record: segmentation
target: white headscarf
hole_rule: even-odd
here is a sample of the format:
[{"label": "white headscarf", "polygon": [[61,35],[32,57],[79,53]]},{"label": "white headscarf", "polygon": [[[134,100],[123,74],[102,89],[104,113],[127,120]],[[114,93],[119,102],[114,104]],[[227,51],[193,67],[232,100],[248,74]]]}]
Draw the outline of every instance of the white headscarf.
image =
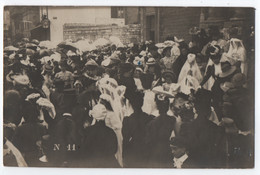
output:
[{"label": "white headscarf", "polygon": [[201,82],[202,81],[202,77],[201,72],[197,64],[196,59],[196,55],[194,54],[188,54],[187,59],[185,63],[182,68],[178,78],[178,83],[180,83],[183,79],[187,78],[187,76],[189,71],[192,71],[192,77],[196,78],[199,81],[197,82]]},{"label": "white headscarf", "polygon": [[236,38],[232,38],[231,40],[230,38],[230,44],[229,51],[227,53],[228,56],[232,58],[236,61],[240,61],[241,63],[241,72],[246,75],[247,75],[247,74],[246,51],[242,41]]}]

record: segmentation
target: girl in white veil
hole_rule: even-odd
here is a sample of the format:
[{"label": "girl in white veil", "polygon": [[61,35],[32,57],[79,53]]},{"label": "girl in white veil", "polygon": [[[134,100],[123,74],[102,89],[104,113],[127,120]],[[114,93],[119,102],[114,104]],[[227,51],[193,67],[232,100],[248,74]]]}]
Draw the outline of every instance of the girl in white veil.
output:
[{"label": "girl in white veil", "polygon": [[[199,86],[199,84],[202,80],[202,78],[203,78],[200,70],[197,64],[196,59],[196,55],[194,54],[188,54],[187,59],[185,63],[182,68],[178,78],[178,83],[181,84],[181,89],[185,89],[187,86],[190,90],[190,88],[197,90]],[[188,91],[187,93],[189,93]]]},{"label": "girl in white veil", "polygon": [[246,51],[244,46],[242,40],[240,40],[236,38],[231,38],[229,42],[230,46],[229,44],[229,49],[227,53],[227,56],[232,58],[236,62],[241,62],[241,67],[240,65],[241,70],[241,74],[242,73],[246,75],[247,75],[247,68],[248,68],[246,56]]}]

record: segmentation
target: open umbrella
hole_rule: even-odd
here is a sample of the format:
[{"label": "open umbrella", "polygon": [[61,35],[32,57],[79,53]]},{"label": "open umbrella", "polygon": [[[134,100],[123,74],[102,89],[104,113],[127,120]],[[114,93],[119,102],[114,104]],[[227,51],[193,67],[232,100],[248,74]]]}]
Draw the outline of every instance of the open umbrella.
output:
[{"label": "open umbrella", "polygon": [[114,36],[110,36],[109,38],[109,42],[110,40],[111,44],[115,44],[116,45],[122,42],[120,40],[118,37]]},{"label": "open umbrella", "polygon": [[79,41],[75,43],[76,47],[82,52],[84,52],[89,50],[89,47],[90,45],[88,40],[79,40]]},{"label": "open umbrella", "polygon": [[63,48],[68,50],[72,50],[72,51],[76,52],[76,50],[78,50],[77,46],[75,46],[77,45],[69,41],[63,41],[57,45],[59,46],[57,47]]},{"label": "open umbrella", "polygon": [[101,38],[97,39],[97,40],[93,42],[93,45],[97,47],[98,46],[104,46],[108,44],[110,42],[106,39],[104,38]]},{"label": "open umbrella", "polygon": [[30,49],[35,50],[37,49],[37,45],[33,43],[27,43],[26,42],[25,47]]},{"label": "open umbrella", "polygon": [[33,56],[35,53],[36,52],[32,49],[28,48],[27,47],[25,51],[26,55],[31,56]]},{"label": "open umbrella", "polygon": [[42,49],[40,50],[39,51],[39,57],[41,58],[45,56],[49,56],[55,52],[53,52],[47,49]]},{"label": "open umbrella", "polygon": [[39,47],[42,48],[53,49],[57,47],[58,46],[54,43],[48,40],[44,41],[42,41],[39,43]]},{"label": "open umbrella", "polygon": [[8,46],[4,48],[4,51],[18,51],[19,49],[13,46]]}]

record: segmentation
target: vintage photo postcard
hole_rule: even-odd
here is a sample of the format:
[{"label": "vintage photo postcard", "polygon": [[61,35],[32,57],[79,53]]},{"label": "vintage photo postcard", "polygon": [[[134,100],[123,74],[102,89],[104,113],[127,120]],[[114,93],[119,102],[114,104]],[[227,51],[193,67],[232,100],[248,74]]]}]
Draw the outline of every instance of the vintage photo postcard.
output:
[{"label": "vintage photo postcard", "polygon": [[211,7],[107,6],[25,6],[5,5],[3,11],[3,82],[3,165],[9,167],[117,168],[156,168],[179,169],[199,168],[222,169],[250,169],[255,168],[255,8],[243,7]]}]

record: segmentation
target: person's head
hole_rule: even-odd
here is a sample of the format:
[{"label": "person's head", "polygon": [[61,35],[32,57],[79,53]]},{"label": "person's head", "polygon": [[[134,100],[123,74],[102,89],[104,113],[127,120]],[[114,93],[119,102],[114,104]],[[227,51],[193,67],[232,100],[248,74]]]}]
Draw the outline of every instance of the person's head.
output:
[{"label": "person's head", "polygon": [[69,113],[63,113],[62,117],[61,119],[57,121],[56,127],[54,128],[53,135],[55,139],[56,142],[64,146],[64,145],[68,146],[67,145],[72,143],[77,144],[78,139],[77,138],[77,134],[76,129],[77,131],[76,125],[71,114]]},{"label": "person's head", "polygon": [[187,56],[189,52],[189,48],[188,44],[187,44],[183,41],[179,43],[179,47],[181,54],[181,55],[186,56]]},{"label": "person's head", "polygon": [[143,74],[143,72],[142,68],[138,67],[136,67],[134,73],[134,77],[136,78],[140,78],[141,74]]},{"label": "person's head", "polygon": [[46,63],[43,67],[44,75],[48,74],[46,75],[52,75],[53,73],[53,69],[55,68],[51,65],[50,64],[49,62],[47,65]]},{"label": "person's head", "polygon": [[175,158],[179,158],[185,154],[187,152],[185,143],[184,138],[174,138],[173,142],[172,140],[170,145],[172,153]]},{"label": "person's head", "polygon": [[39,118],[38,118],[40,114],[39,107],[34,103],[30,103],[32,102],[25,101],[22,105],[22,111],[21,115],[22,115],[26,123],[27,122],[39,122]]},{"label": "person's head", "polygon": [[143,105],[143,100],[144,94],[142,93],[137,91],[136,93],[135,91],[135,96],[134,98],[130,98],[129,101],[132,106],[134,111],[137,112],[141,111],[141,109]]},{"label": "person's head", "polygon": [[149,65],[148,68],[148,72],[151,73],[155,73],[155,65]]},{"label": "person's head", "polygon": [[3,119],[4,123],[6,122],[17,123],[21,120],[22,116],[15,115],[13,114],[19,112],[14,110],[15,109],[19,109],[21,105],[22,100],[20,95],[18,91],[14,90],[9,90],[4,93],[4,112]]},{"label": "person's head", "polygon": [[148,73],[146,74],[142,74],[140,77],[143,88],[147,90],[147,89],[151,89],[152,85],[153,80],[154,82],[154,78],[153,74]]},{"label": "person's head", "polygon": [[220,37],[220,32],[218,26],[212,25],[214,26],[209,26],[208,33],[210,39],[213,40],[217,41]]},{"label": "person's head", "polygon": [[236,73],[231,79],[231,83],[235,86],[234,87],[238,88],[239,87],[243,87],[243,86],[246,82],[246,78],[245,74],[240,73]]},{"label": "person's head", "polygon": [[62,72],[65,72],[67,70],[67,66],[68,66],[66,62],[65,61],[61,61],[59,65]]},{"label": "person's head", "polygon": [[33,72],[29,74],[30,81],[32,86],[37,89],[41,89],[43,85],[44,81],[44,79],[40,72],[38,71],[34,72]]},{"label": "person's head", "polygon": [[127,78],[132,77],[134,69],[133,65],[130,63],[122,63],[119,65],[119,68],[118,73],[120,74],[120,78],[121,77]]},{"label": "person's head", "polygon": [[152,57],[154,57],[158,54],[157,53],[158,48],[153,44],[151,44],[148,49],[149,51],[152,55]]},{"label": "person's head", "polygon": [[176,113],[178,115],[182,113],[184,109],[185,111],[186,109],[186,105],[189,101],[189,96],[185,94],[181,93],[180,93],[176,94],[176,95],[174,99],[174,103],[173,101],[172,107],[175,114]]},{"label": "person's head", "polygon": [[233,109],[232,103],[228,102],[223,102],[222,107],[222,111],[223,117],[232,118],[233,116],[232,111],[232,107]]},{"label": "person's head", "polygon": [[221,51],[220,46],[216,45],[212,46],[210,46],[207,50],[207,52],[209,56],[210,59],[212,60],[214,64],[219,64],[221,57]]},{"label": "person's head", "polygon": [[170,57],[171,55],[171,49],[173,48],[169,47],[167,47],[163,49],[163,55],[166,57]]},{"label": "person's head", "polygon": [[65,83],[64,81],[58,78],[55,78],[53,81],[53,83],[55,87],[56,90],[61,92],[62,91],[63,91]]},{"label": "person's head", "polygon": [[174,73],[170,71],[165,71],[162,75],[164,79],[167,84],[175,83],[177,80],[177,79]]},{"label": "person's head", "polygon": [[170,102],[169,103],[169,98],[162,94],[156,94],[155,98],[156,106],[157,104],[157,109],[158,109],[160,114],[167,114],[168,110],[169,110],[169,106]]},{"label": "person's head", "polygon": [[196,111],[199,115],[199,116],[203,115],[202,116],[208,115],[211,111],[211,92],[207,90],[203,89],[198,89],[198,90],[194,95],[194,106],[196,110]]}]

